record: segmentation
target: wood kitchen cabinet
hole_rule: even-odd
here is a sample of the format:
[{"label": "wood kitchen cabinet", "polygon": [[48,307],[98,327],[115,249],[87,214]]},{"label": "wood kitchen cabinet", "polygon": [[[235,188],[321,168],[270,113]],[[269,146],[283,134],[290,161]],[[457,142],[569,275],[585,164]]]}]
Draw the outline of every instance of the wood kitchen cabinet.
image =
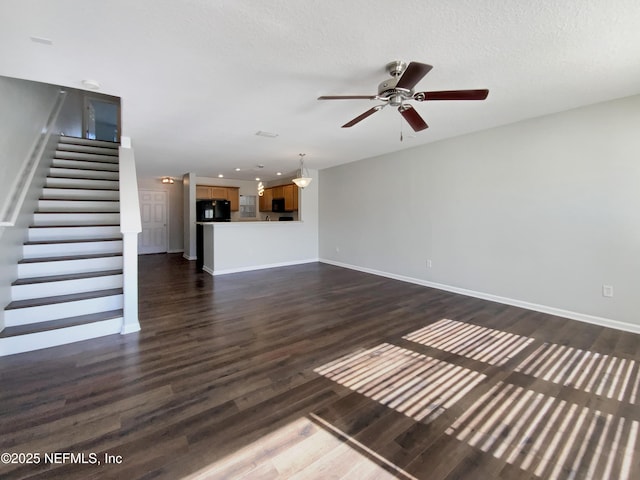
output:
[{"label": "wood kitchen cabinet", "polygon": [[239,187],[222,187],[216,186],[196,185],[196,200],[207,199],[222,199],[230,201],[230,211],[239,211]]},{"label": "wood kitchen cabinet", "polygon": [[259,197],[259,210],[263,212],[272,212],[272,201],[273,197],[271,188],[264,188],[263,196]]},{"label": "wood kitchen cabinet", "polygon": [[285,202],[285,211],[298,211],[298,189],[297,185],[293,184],[282,186],[283,190],[283,195]]},{"label": "wood kitchen cabinet", "polygon": [[272,212],[272,199],[284,198],[285,202],[285,212],[298,211],[298,187],[294,184],[289,184],[287,185],[265,188],[263,196],[259,198],[259,210],[262,212]]},{"label": "wood kitchen cabinet", "polygon": [[279,199],[284,198],[284,195],[283,186],[277,186],[271,188],[272,192],[272,198],[275,199]]},{"label": "wood kitchen cabinet", "polygon": [[211,192],[211,187],[202,185],[196,185],[196,198],[197,200],[201,200],[212,199]]}]

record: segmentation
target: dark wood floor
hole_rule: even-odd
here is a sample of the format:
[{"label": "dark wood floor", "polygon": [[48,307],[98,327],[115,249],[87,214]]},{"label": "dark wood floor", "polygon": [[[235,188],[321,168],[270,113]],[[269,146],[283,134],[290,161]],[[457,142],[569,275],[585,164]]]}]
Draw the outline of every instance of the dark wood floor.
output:
[{"label": "dark wood floor", "polygon": [[[638,427],[640,420],[640,346],[639,336],[321,264],[312,264],[214,277],[194,271],[194,266],[177,255],[153,255],[140,257],[140,333],[99,339],[0,359],[0,452],[40,454],[39,464],[0,464],[0,478],[92,479],[177,478],[418,478],[423,479],[640,478]],[[45,459],[45,453],[59,452],[57,457]],[[114,463],[105,463],[105,452]]]}]

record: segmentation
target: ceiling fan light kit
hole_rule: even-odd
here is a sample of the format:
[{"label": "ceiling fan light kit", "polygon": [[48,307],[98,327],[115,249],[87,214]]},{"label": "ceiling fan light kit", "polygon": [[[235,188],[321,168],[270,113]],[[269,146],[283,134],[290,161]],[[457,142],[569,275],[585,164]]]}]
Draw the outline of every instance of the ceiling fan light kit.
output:
[{"label": "ceiling fan light kit", "polygon": [[398,60],[386,64],[386,70],[392,77],[385,80],[378,85],[378,94],[373,96],[354,95],[338,96],[320,96],[317,100],[338,100],[361,99],[377,100],[385,102],[370,109],[342,126],[342,128],[348,128],[353,126],[388,105],[396,107],[402,116],[416,132],[426,129],[428,125],[416,110],[406,102],[414,100],[418,102],[440,100],[485,100],[490,92],[486,89],[466,90],[432,91],[413,92],[415,85],[433,68],[431,65],[415,62],[406,63]]}]

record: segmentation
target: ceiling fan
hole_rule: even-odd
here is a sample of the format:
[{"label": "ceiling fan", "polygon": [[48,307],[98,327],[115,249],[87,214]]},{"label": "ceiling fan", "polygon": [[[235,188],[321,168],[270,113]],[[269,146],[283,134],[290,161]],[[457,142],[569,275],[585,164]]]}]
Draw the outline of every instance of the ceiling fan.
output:
[{"label": "ceiling fan", "polygon": [[406,63],[401,61],[394,61],[386,64],[386,69],[392,78],[382,81],[378,87],[378,94],[370,96],[364,95],[320,96],[317,100],[340,100],[359,99],[378,100],[385,103],[375,106],[343,125],[342,128],[348,128],[353,126],[388,105],[395,106],[416,133],[429,127],[413,106],[404,102],[412,100],[419,102],[441,100],[485,100],[490,92],[486,89],[468,90],[434,91],[414,92],[415,85],[433,68],[431,65],[415,62]]}]

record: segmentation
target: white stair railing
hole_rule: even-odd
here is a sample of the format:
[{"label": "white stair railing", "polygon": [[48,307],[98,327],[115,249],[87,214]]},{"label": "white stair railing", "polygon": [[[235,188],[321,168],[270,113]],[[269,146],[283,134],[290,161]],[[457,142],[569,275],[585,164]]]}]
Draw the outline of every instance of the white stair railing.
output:
[{"label": "white stair railing", "polygon": [[141,221],[135,160],[130,138],[122,136],[119,151],[119,179],[120,201],[120,222],[123,239],[123,287],[124,297],[122,334],[132,333],[141,330],[138,318],[138,235],[141,231]]}]

